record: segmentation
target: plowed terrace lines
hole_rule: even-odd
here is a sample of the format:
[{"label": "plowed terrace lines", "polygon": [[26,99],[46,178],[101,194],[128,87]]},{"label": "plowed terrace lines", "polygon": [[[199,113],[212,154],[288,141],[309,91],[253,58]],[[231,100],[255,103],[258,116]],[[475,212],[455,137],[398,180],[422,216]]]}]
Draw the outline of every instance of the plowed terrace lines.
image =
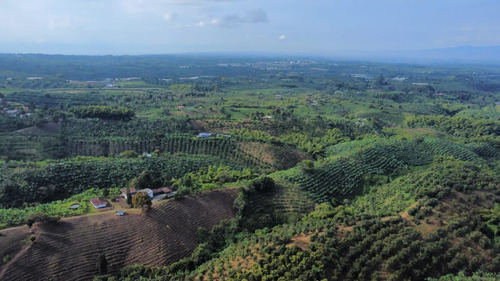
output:
[{"label": "plowed terrace lines", "polygon": [[35,243],[29,245],[24,242],[29,234],[27,226],[4,230],[0,232],[5,236],[0,236],[0,249],[8,249],[8,251],[0,250],[5,255],[9,254],[13,257],[12,261],[1,265],[0,270],[0,280],[46,280],[52,277],[55,280],[90,280],[97,274],[96,263],[98,254],[104,253],[108,261],[108,273],[115,273],[127,265],[140,264],[152,266],[167,265],[189,255],[198,243],[197,234],[198,227],[209,229],[221,220],[234,217],[233,202],[237,194],[237,190],[223,190],[187,197],[181,200],[156,204],[148,214],[144,215],[139,212],[128,212],[124,217],[117,217],[113,212],[63,219],[55,225],[36,225],[32,228],[37,239]]}]

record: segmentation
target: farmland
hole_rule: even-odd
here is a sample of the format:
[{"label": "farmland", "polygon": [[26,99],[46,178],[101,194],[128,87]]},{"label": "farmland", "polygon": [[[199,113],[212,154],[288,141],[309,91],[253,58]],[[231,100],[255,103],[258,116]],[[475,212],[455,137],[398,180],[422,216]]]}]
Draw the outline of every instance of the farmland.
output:
[{"label": "farmland", "polygon": [[[498,68],[487,65],[422,65],[345,61],[315,58],[184,56],[120,56],[100,57],[21,55],[22,62],[14,56],[0,55],[0,63],[10,68],[0,73],[0,279],[7,280],[255,280],[417,280],[447,276],[489,276],[500,270],[500,159],[500,102]],[[89,201],[95,197],[106,202],[104,209],[96,209]],[[114,215],[122,209],[126,216]]]},{"label": "farmland", "polygon": [[[2,236],[0,256],[12,256],[10,261],[0,267],[0,280],[45,280],[51,278],[55,280],[88,280],[97,274],[95,267],[95,253],[106,253],[109,264],[109,273],[118,273],[123,266],[137,264],[153,266],[167,265],[189,255],[198,243],[197,230],[201,227],[209,229],[223,219],[231,219],[234,215],[232,205],[236,194],[236,190],[226,190],[206,193],[176,201],[167,202],[155,205],[146,216],[135,210],[127,211],[125,216],[117,217],[113,212],[109,212],[61,220],[54,225],[40,223],[32,227],[33,234],[24,226],[1,231]],[[30,234],[37,238],[34,243],[28,243]]]}]

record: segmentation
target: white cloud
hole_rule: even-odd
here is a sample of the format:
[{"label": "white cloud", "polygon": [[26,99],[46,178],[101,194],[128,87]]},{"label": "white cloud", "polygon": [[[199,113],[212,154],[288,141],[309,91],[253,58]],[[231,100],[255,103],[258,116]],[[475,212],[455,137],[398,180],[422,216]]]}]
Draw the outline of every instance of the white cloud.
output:
[{"label": "white cloud", "polygon": [[245,16],[240,16],[236,14],[230,14],[223,17],[215,18],[209,21],[197,23],[198,26],[203,26],[210,25],[222,27],[235,27],[242,24],[246,24],[267,23],[269,20],[267,14],[264,10],[259,8],[260,9],[255,9],[247,11]]},{"label": "white cloud", "polygon": [[278,35],[278,40],[285,40],[286,38],[286,36],[284,35],[280,35],[279,37]]},{"label": "white cloud", "polygon": [[175,13],[165,13],[163,17],[166,22],[171,21],[177,18],[178,17],[177,13],[173,12]]}]

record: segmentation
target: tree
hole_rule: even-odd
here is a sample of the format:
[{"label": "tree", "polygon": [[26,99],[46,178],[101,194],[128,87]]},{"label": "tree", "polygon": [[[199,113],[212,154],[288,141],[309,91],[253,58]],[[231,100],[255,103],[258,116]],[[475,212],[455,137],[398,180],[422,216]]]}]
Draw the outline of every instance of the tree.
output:
[{"label": "tree", "polygon": [[129,186],[128,188],[127,186],[126,193],[126,201],[128,205],[131,205],[132,203],[132,196],[130,190]]},{"label": "tree", "polygon": [[153,188],[157,187],[156,184],[148,171],[143,171],[139,176],[133,179],[130,183],[129,187],[138,190],[148,188]]},{"label": "tree", "polygon": [[306,160],[301,161],[298,165],[299,170],[306,173],[312,172],[314,169],[314,162],[311,160],[306,159]]},{"label": "tree", "polygon": [[259,192],[266,192],[270,191],[274,188],[275,184],[274,180],[272,178],[268,177],[264,177],[262,178],[256,179],[252,184],[256,191]]},{"label": "tree", "polygon": [[107,270],[107,268],[108,262],[106,257],[105,254],[100,254],[97,259],[96,267],[100,275],[106,274]]},{"label": "tree", "polygon": [[144,191],[139,191],[132,199],[132,203],[134,206],[135,207],[142,207],[144,206],[149,207],[153,204],[152,203],[151,199],[148,193]]},{"label": "tree", "polygon": [[385,78],[381,73],[380,76],[379,74],[375,80],[375,84],[378,86],[382,86],[387,84],[385,80]]},{"label": "tree", "polygon": [[41,212],[35,212],[30,214],[29,215],[27,221],[27,225],[30,229],[32,227],[34,223],[41,222],[46,222],[53,223],[57,222],[60,218],[58,217],[46,215],[48,214]]},{"label": "tree", "polygon": [[132,150],[126,150],[120,153],[120,155],[121,157],[126,158],[136,158],[140,155],[138,153]]}]

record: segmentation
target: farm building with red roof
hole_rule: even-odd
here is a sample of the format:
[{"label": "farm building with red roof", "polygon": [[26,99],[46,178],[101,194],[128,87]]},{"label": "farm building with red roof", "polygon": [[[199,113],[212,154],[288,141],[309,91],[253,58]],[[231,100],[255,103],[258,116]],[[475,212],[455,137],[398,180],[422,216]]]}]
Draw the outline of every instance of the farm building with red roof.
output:
[{"label": "farm building with red roof", "polygon": [[96,197],[98,198],[94,198],[90,199],[91,204],[97,209],[104,208],[106,207],[108,203],[105,199],[101,197]]}]

